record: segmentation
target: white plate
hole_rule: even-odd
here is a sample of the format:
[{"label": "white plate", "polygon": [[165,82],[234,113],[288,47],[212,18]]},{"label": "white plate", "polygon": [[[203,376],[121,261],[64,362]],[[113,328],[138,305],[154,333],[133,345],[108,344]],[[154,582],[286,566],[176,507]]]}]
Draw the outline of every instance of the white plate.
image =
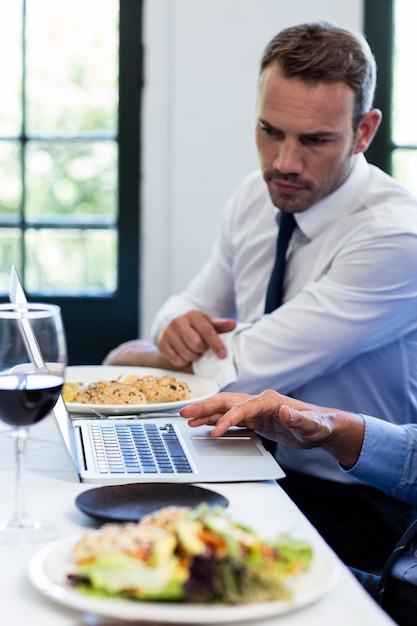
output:
[{"label": "white plate", "polygon": [[241,605],[225,606],[201,604],[162,603],[93,597],[79,593],[67,583],[67,575],[75,570],[72,555],[73,546],[78,537],[72,537],[50,544],[35,555],[30,564],[29,575],[32,582],[37,589],[49,598],[63,605],[81,611],[121,620],[184,624],[206,624],[244,622],[288,613],[315,601],[329,591],[337,580],[340,573],[340,566],[330,552],[318,549],[315,554],[310,571],[296,581],[292,602],[280,601]]},{"label": "white plate", "polygon": [[214,381],[189,374],[153,368],[148,368],[124,366],[68,366],[66,370],[65,378],[67,382],[89,383],[107,380],[118,380],[131,375],[141,376],[152,375],[157,376],[170,375],[187,383],[193,394],[193,398],[175,402],[153,403],[133,405],[132,404],[116,405],[92,404],[69,402],[65,404],[70,414],[91,414],[93,409],[105,415],[130,414],[176,410],[186,405],[203,399],[216,393],[220,390]]}]

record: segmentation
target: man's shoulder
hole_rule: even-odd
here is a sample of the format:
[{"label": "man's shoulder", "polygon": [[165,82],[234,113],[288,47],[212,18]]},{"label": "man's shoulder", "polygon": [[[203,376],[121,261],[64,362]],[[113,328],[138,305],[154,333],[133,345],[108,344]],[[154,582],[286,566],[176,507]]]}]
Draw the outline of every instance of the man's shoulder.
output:
[{"label": "man's shoulder", "polygon": [[352,211],[352,217],[359,209],[359,216],[363,221],[379,231],[384,231],[387,235],[391,233],[408,233],[414,236],[417,234],[417,197],[408,189],[395,179],[374,165],[368,165],[369,174],[361,188],[357,209]]},{"label": "man's shoulder", "polygon": [[407,204],[411,207],[417,207],[417,198],[413,193],[413,192],[391,176],[377,167],[369,164],[370,178],[368,188],[368,193],[375,203],[383,202],[388,199],[391,201]]}]

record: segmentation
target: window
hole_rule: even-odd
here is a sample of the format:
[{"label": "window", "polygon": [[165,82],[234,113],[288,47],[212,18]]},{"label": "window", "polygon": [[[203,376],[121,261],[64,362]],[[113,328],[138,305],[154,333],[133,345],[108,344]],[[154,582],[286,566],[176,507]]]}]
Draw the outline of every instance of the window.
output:
[{"label": "window", "polygon": [[2,175],[0,190],[0,296],[6,299],[11,265],[17,265],[30,300],[57,302],[62,308],[71,363],[98,363],[114,345],[137,335],[138,311],[139,173],[141,61],[141,2],[137,0],[23,0],[0,0],[0,44],[5,62],[0,66],[0,78],[3,90],[0,114],[0,160]]},{"label": "window", "polygon": [[378,66],[378,81],[374,105],[383,111],[383,122],[367,154],[369,160],[378,165],[417,195],[417,180],[415,174],[417,167],[417,119],[415,115],[415,104],[417,100],[417,84],[414,79],[415,51],[416,47],[414,23],[417,16],[417,6],[414,0],[365,0],[365,32],[376,58]]}]

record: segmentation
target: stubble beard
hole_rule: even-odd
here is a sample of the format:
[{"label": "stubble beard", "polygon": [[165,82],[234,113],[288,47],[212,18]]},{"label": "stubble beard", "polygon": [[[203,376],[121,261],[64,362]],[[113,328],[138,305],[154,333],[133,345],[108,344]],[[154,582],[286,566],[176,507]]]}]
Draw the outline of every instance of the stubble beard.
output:
[{"label": "stubble beard", "polygon": [[[316,201],[314,192],[315,188],[309,181],[302,180],[297,177],[289,175],[283,175],[275,171],[267,170],[264,174],[264,179],[267,185],[271,200],[274,206],[284,211],[293,213],[302,212],[311,207]],[[279,192],[273,184],[276,181],[290,182],[300,187],[300,192],[295,195]]]},{"label": "stubble beard", "polygon": [[[320,187],[309,181],[292,174],[284,175],[276,170],[264,170],[264,179],[267,185],[270,197],[273,204],[282,211],[294,213],[299,213],[305,211],[322,199],[326,197],[335,191],[347,180],[353,167],[353,143],[345,160],[339,166],[334,176]],[[300,192],[296,194],[287,194],[277,191],[273,183],[277,180],[291,183],[300,187]]]}]

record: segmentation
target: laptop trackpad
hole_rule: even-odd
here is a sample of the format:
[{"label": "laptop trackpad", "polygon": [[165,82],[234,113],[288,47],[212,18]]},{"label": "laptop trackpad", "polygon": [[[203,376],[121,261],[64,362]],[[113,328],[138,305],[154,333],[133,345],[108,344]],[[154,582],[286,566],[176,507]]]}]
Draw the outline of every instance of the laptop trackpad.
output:
[{"label": "laptop trackpad", "polygon": [[262,453],[254,441],[249,437],[224,437],[216,438],[209,436],[191,437],[193,445],[200,456],[262,456]]}]

